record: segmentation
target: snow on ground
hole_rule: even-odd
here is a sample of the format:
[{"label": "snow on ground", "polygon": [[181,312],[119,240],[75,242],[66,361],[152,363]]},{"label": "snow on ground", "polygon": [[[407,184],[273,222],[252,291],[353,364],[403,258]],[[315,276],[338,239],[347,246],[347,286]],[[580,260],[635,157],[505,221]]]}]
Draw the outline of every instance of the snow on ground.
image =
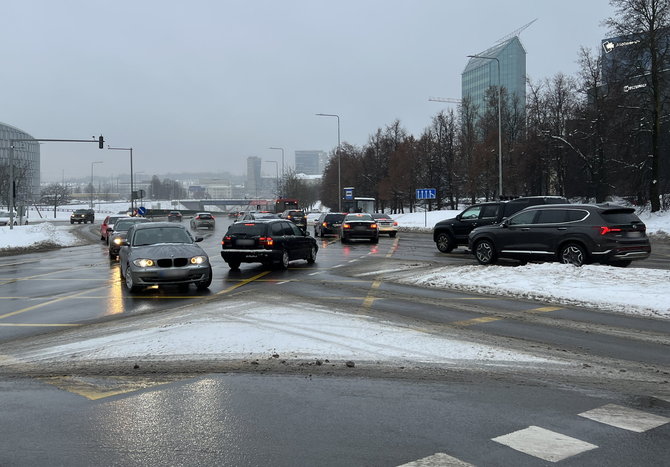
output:
[{"label": "snow on ground", "polygon": [[220,359],[223,354],[229,359],[243,359],[268,358],[276,354],[282,359],[309,359],[350,360],[376,362],[412,362],[449,364],[462,360],[475,360],[481,362],[534,363],[549,363],[549,360],[490,346],[432,335],[369,317],[335,312],[311,305],[269,306],[264,303],[235,300],[227,300],[219,303],[203,305],[185,315],[154,320],[149,327],[133,325],[133,329],[123,332],[78,340],[74,342],[24,354],[18,359],[25,361],[63,359],[69,362],[123,358],[135,358],[169,360],[183,358]]},{"label": "snow on ground", "polygon": [[[99,337],[84,336],[73,344],[53,348],[32,356],[37,359],[57,356],[85,360],[135,356],[149,358],[179,358],[185,354],[213,358],[248,358],[278,354],[292,358],[335,358],[380,361],[406,360],[447,363],[459,360],[537,362],[532,356],[422,333],[393,323],[294,304],[289,307],[236,301],[202,305],[180,319],[166,324],[156,323],[140,330],[135,329]],[[670,302],[666,289],[670,281],[670,271],[630,267],[626,268],[592,265],[579,268],[560,264],[548,263],[519,266],[478,266],[446,267],[419,274],[412,271],[386,271],[383,278],[430,287],[460,289],[481,293],[528,298],[571,306],[580,305],[611,311],[670,319]],[[64,212],[57,223],[48,222],[14,227],[0,227],[0,249],[29,246],[44,242],[68,246],[76,244],[68,224],[61,222],[69,218],[69,212]],[[436,222],[455,216],[459,210],[394,215],[401,228],[432,228]],[[652,214],[647,212],[640,215],[650,234],[667,235],[670,231],[670,212]],[[116,205],[100,205],[96,218],[125,209]]]}]

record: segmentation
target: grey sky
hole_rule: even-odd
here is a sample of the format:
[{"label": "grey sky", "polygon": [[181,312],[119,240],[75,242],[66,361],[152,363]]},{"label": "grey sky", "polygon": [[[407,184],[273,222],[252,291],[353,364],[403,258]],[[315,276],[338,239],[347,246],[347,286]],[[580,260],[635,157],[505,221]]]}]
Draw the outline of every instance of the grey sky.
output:
[{"label": "grey sky", "polygon": [[[337,143],[337,119],[314,116],[318,112],[340,114],[342,141],[363,146],[372,132],[398,119],[411,134],[418,135],[444,105],[428,101],[428,96],[460,97],[460,75],[470,54],[483,51],[504,36],[538,17],[520,36],[527,51],[527,72],[535,82],[561,72],[574,76],[580,46],[596,49],[607,33],[600,23],[614,13],[607,0],[488,0],[472,1],[432,0],[373,0],[157,1],[25,0],[3,4],[1,90],[0,121],[17,127],[37,138],[85,139],[102,133],[110,146],[134,147],[134,170],[146,174],[193,171],[245,173],[247,156],[280,161],[281,152],[267,149],[271,146],[285,147],[287,167],[293,164],[293,151],[305,149],[331,150]],[[92,161],[105,160],[94,172],[111,176],[130,171],[127,152],[100,150],[93,144],[46,143],[41,148],[43,181],[90,174]],[[264,171],[274,172],[273,164],[264,164]]]}]

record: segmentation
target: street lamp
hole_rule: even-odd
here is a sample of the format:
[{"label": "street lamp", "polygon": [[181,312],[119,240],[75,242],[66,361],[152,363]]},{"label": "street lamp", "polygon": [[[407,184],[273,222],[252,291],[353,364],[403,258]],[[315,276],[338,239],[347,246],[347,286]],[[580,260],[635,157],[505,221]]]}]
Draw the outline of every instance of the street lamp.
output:
[{"label": "street lamp", "polygon": [[502,171],[502,153],[501,130],[501,94],[502,90],[500,68],[500,62],[498,58],[479,55],[467,55],[471,58],[476,58],[490,60],[495,60],[497,64],[498,78],[498,145],[499,179],[499,185],[498,189],[499,193],[499,198],[502,199],[503,192]]},{"label": "street lamp", "polygon": [[342,193],[341,186],[341,168],[340,145],[340,118],[338,114],[333,114],[317,113],[316,116],[329,117],[337,117],[338,137],[337,149],[338,165],[338,211],[340,212],[342,211],[341,204]]},{"label": "street lamp", "polygon": [[130,185],[131,211],[134,215],[135,211],[134,204],[134,190],[133,167],[133,147],[128,148],[112,147],[108,146],[108,150],[122,150],[129,151],[130,155]]},{"label": "street lamp", "polygon": [[262,162],[270,163],[274,163],[276,166],[276,184],[277,196],[280,197],[281,197],[279,194],[279,169],[278,167],[279,165],[277,161],[269,160],[268,161],[264,161]]},{"label": "street lamp", "polygon": [[[281,150],[282,156],[281,171],[281,175],[283,181],[285,175],[284,162],[284,148],[280,147],[269,147],[269,149],[276,150]],[[279,184],[277,189],[278,193],[277,192],[278,197],[281,197],[281,194],[279,190]]]},{"label": "street lamp", "polygon": [[90,204],[91,209],[95,208],[94,207],[93,200],[93,168],[94,164],[101,164],[104,162],[102,161],[92,161],[91,164],[91,181],[90,185],[91,189],[90,196],[91,201]]}]

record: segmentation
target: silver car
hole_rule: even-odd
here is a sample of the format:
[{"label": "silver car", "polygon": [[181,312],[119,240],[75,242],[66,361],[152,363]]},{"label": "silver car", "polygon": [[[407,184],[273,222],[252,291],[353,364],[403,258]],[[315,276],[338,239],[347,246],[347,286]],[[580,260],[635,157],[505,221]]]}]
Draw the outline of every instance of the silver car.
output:
[{"label": "silver car", "polygon": [[212,282],[212,269],[208,256],[202,248],[195,243],[202,241],[201,237],[193,238],[190,232],[182,225],[166,222],[134,224],[128,231],[126,240],[122,242],[119,252],[120,271],[121,277],[128,291],[134,293],[147,286],[179,285],[186,290],[192,282],[199,290],[207,289]]},{"label": "silver car", "polygon": [[201,229],[199,228],[215,229],[215,218],[211,213],[207,212],[198,212],[193,217],[190,222],[190,226],[192,230]]}]

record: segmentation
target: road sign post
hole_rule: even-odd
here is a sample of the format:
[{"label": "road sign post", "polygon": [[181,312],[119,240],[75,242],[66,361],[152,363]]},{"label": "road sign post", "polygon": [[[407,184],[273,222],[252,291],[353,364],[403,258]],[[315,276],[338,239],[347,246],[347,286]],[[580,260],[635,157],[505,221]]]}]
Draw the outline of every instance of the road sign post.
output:
[{"label": "road sign post", "polygon": [[[436,199],[436,188],[423,188],[421,189],[416,189],[416,200],[429,200]],[[427,227],[427,209],[424,205],[424,227]]]}]

